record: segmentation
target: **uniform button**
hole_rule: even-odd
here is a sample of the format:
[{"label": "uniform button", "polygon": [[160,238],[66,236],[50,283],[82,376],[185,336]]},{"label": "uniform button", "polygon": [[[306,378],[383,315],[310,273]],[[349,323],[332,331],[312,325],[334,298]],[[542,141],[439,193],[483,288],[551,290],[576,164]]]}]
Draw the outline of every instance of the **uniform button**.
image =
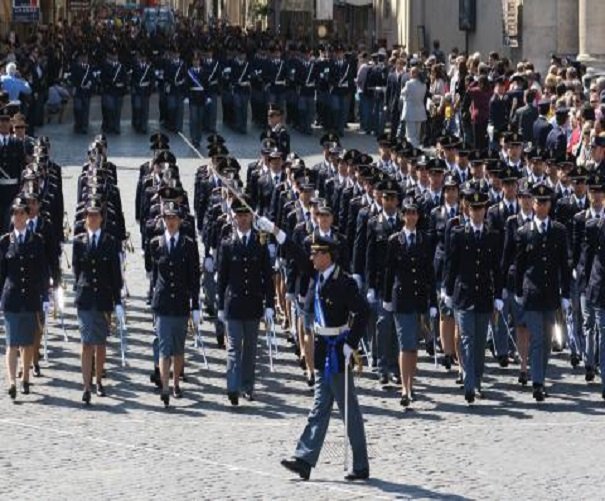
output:
[{"label": "uniform button", "polygon": [[543,261],[547,261],[547,257],[545,256],[543,256],[542,259]]},{"label": "uniform button", "polygon": [[95,287],[93,290],[95,291],[93,292],[97,292],[98,290],[99,289]]},{"label": "uniform button", "polygon": [[21,293],[25,293],[25,289],[23,287],[21,290]]},{"label": "uniform button", "polygon": [[169,261],[169,266],[172,267],[173,266],[173,262],[171,261]]},{"label": "uniform button", "polygon": [[20,256],[20,260],[23,260],[25,258],[22,256]]},{"label": "uniform button", "polygon": [[413,267],[411,271],[413,272],[411,273],[413,273],[417,272],[416,271],[415,267],[414,269]]},{"label": "uniform button", "polygon": [[249,270],[246,268],[245,267],[243,271],[246,272]]},{"label": "uniform button", "polygon": [[548,275],[548,270],[544,270],[544,274],[547,275]]},{"label": "uniform button", "polygon": [[412,257],[411,260],[413,262],[415,262],[416,258]]},{"label": "uniform button", "polygon": [[244,283],[246,283],[247,285],[248,281],[247,278],[246,280],[245,278]]},{"label": "uniform button", "polygon": [[480,260],[476,260],[476,264],[479,265],[480,264]]},{"label": "uniform button", "polygon": [[98,282],[97,281],[96,277],[95,279],[94,277],[92,281],[94,282],[92,283],[94,283]]},{"label": "uniform button", "polygon": [[546,244],[544,242],[542,245],[542,248],[546,248]]},{"label": "uniform button", "polygon": [[21,266],[20,271],[23,272],[24,270],[23,266],[22,268]]},{"label": "uniform button", "polygon": [[247,258],[245,256],[243,259],[244,262],[247,262]]},{"label": "uniform button", "polygon": [[414,280],[413,283],[416,284],[419,282],[416,280]]},{"label": "uniform button", "polygon": [[478,278],[479,278],[480,274],[479,276],[479,273],[476,273],[475,277]]},{"label": "uniform button", "polygon": [[25,278],[21,278],[21,281],[24,282],[25,282]]},{"label": "uniform button", "polygon": [[94,267],[92,270],[93,273],[96,273],[96,269]]},{"label": "uniform button", "polygon": [[175,283],[173,282],[171,282],[171,287],[174,287],[175,285]]},{"label": "uniform button", "polygon": [[170,296],[171,298],[175,298],[175,294],[171,294]]},{"label": "uniform button", "polygon": [[171,277],[175,275],[174,274],[173,272],[170,272],[170,275]]},{"label": "uniform button", "polygon": [[479,286],[475,286],[475,291],[478,291],[479,290]]},{"label": "uniform button", "polygon": [[94,259],[92,259],[91,262],[93,265],[96,264],[96,260]]},{"label": "uniform button", "polygon": [[414,293],[415,296],[418,296],[418,292],[416,290]]}]

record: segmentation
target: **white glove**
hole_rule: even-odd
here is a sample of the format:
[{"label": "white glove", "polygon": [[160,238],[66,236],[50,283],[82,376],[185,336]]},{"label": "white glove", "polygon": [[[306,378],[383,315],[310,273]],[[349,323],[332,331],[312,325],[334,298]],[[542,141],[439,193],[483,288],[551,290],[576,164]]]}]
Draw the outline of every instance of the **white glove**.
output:
[{"label": "white glove", "polygon": [[268,244],[268,248],[269,254],[272,260],[276,255],[277,253],[277,249],[275,244]]},{"label": "white glove", "polygon": [[259,230],[269,233],[273,233],[275,229],[275,224],[267,218],[263,216],[259,217],[256,221],[256,225]]},{"label": "white glove", "polygon": [[520,306],[524,305],[523,304],[523,298],[515,295],[514,298],[516,303]]},{"label": "white glove", "polygon": [[366,296],[368,302],[371,303],[371,304],[376,302],[376,297],[374,289],[368,289]]},{"label": "white glove", "polygon": [[124,322],[125,318],[125,314],[124,309],[122,305],[119,304],[115,306],[115,313],[118,320],[121,324]]},{"label": "white glove", "polygon": [[296,299],[296,295],[293,293],[286,293],[285,297],[287,301],[294,302]]},{"label": "white glove", "polygon": [[306,297],[302,295],[298,295],[298,301],[303,304],[305,303],[306,299]]},{"label": "white glove", "polygon": [[502,291],[502,300],[506,300],[507,299],[509,294],[508,295],[508,291],[505,287]]},{"label": "white glove", "polygon": [[447,296],[446,289],[444,288],[443,287],[440,291],[440,299],[444,302]]},{"label": "white glove", "polygon": [[224,310],[219,310],[217,314],[217,319],[223,323],[225,323],[225,314]]},{"label": "white glove", "polygon": [[212,257],[209,256],[205,258],[204,263],[204,269],[209,273],[213,273],[214,269],[214,261]]},{"label": "white glove", "polygon": [[44,301],[42,305],[42,308],[45,316],[47,316],[49,314],[50,310],[50,302],[48,301]]},{"label": "white glove", "polygon": [[281,245],[283,245],[286,240],[286,234],[284,231],[280,230],[279,230],[276,236],[276,238],[277,242]]},{"label": "white glove", "polygon": [[432,320],[433,319],[437,318],[438,312],[437,308],[435,307],[430,307],[429,312],[429,316]]},{"label": "white glove", "polygon": [[566,312],[570,309],[571,303],[570,305],[570,300],[566,298],[561,298],[561,307],[564,312]]},{"label": "white glove", "polygon": [[572,278],[575,280],[577,280],[577,273],[576,269],[573,269],[572,272]]},{"label": "white glove", "polygon": [[382,308],[386,311],[389,312],[393,312],[393,307],[392,302],[384,302],[383,300],[382,304]]},{"label": "white glove", "polygon": [[274,310],[271,308],[265,308],[265,315],[264,313],[265,322],[268,323],[272,322],[274,318]]},{"label": "white glove", "polygon": [[502,312],[503,308],[504,308],[504,304],[502,300],[502,299],[497,298],[495,299],[494,300],[494,307],[498,312]]},{"label": "white glove", "polygon": [[199,310],[195,309],[197,310],[192,310],[192,315],[194,327],[197,327],[200,323],[200,310]]},{"label": "white glove", "polygon": [[343,345],[343,354],[345,358],[346,363],[348,364],[354,352],[353,348],[350,346],[345,342]]},{"label": "white glove", "polygon": [[453,300],[451,296],[448,296],[446,295],[444,300],[446,307],[451,308],[453,308]]},{"label": "white glove", "polygon": [[352,277],[355,281],[359,290],[363,289],[362,288],[362,277],[358,274],[353,274]]}]

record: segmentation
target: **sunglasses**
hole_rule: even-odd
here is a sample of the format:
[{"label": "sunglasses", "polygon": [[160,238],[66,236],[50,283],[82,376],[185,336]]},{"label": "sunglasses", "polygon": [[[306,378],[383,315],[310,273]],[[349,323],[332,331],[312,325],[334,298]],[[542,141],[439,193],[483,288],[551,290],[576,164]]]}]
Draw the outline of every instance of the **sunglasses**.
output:
[{"label": "sunglasses", "polygon": [[27,127],[25,126],[22,125],[18,126],[14,126],[14,129],[24,129]]}]

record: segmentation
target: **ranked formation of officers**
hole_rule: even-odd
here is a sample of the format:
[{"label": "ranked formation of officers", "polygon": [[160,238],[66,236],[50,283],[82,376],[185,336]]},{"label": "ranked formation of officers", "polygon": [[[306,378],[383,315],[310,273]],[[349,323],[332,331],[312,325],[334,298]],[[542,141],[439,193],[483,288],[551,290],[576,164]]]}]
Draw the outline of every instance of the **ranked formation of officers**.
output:
[{"label": "ranked formation of officers", "polygon": [[[588,169],[574,166],[573,159],[524,148],[522,140],[514,133],[504,133],[497,151],[474,151],[452,136],[441,137],[436,155],[431,157],[409,144],[378,136],[377,155],[342,148],[338,134],[328,133],[319,139],[324,161],[309,167],[294,153],[283,151],[279,135],[269,131],[261,137],[258,160],[243,168],[217,133],[208,136],[208,163],[197,168],[192,200],[181,184],[177,162],[164,133],[150,136],[150,160],[141,165],[135,204],[149,286],[148,302],[153,313],[153,382],[159,389],[163,406],[183,396],[185,340],[190,322],[196,330],[204,316],[212,321],[218,346],[227,350],[226,395],[231,406],[254,400],[259,325],[281,322],[314,395],[313,407],[292,459],[282,460],[283,466],[307,479],[319,456],[334,400],[348,419],[348,435],[353,451],[353,468],[347,475],[348,480],[368,479],[369,470],[363,422],[349,365],[365,358],[385,390],[393,383],[401,390],[401,405],[408,409],[418,397],[414,385],[420,347],[455,374],[469,404],[484,396],[482,386],[487,347],[501,366],[519,363],[518,381],[523,387],[531,381],[533,398],[540,403],[549,396],[545,383],[552,343],[568,346],[573,367],[583,362],[588,383],[603,371],[601,326],[605,323],[600,261],[605,237],[603,214],[605,136],[596,136]],[[40,345],[55,289],[62,286],[61,257],[64,232],[60,167],[50,161],[48,138],[36,139],[33,158],[22,157],[23,166],[13,171],[14,138],[1,133],[2,189],[11,188],[10,202],[1,215],[8,222],[0,242],[0,282],[6,334],[9,395],[15,400],[19,376],[21,393],[28,394],[30,371],[39,376]],[[125,326],[125,260],[128,241],[115,165],[107,159],[107,141],[101,134],[91,144],[79,180],[73,231],[73,283],[82,350],[83,403],[90,404],[92,394],[104,397],[106,344],[113,322]],[[563,342],[554,334],[564,330]]]}]

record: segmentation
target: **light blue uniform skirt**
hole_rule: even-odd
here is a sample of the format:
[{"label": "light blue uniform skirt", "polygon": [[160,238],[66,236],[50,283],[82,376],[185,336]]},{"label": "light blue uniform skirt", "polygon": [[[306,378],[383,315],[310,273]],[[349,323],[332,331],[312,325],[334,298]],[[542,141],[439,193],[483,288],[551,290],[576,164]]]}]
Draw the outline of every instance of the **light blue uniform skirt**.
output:
[{"label": "light blue uniform skirt", "polygon": [[78,321],[82,344],[87,345],[105,345],[108,336],[110,332],[110,320],[111,316],[110,312],[99,311],[95,309],[90,310],[77,310]]},{"label": "light blue uniform skirt", "polygon": [[38,327],[37,322],[37,312],[4,312],[6,334],[7,338],[7,346],[11,347],[28,346],[33,345],[35,333]]}]

